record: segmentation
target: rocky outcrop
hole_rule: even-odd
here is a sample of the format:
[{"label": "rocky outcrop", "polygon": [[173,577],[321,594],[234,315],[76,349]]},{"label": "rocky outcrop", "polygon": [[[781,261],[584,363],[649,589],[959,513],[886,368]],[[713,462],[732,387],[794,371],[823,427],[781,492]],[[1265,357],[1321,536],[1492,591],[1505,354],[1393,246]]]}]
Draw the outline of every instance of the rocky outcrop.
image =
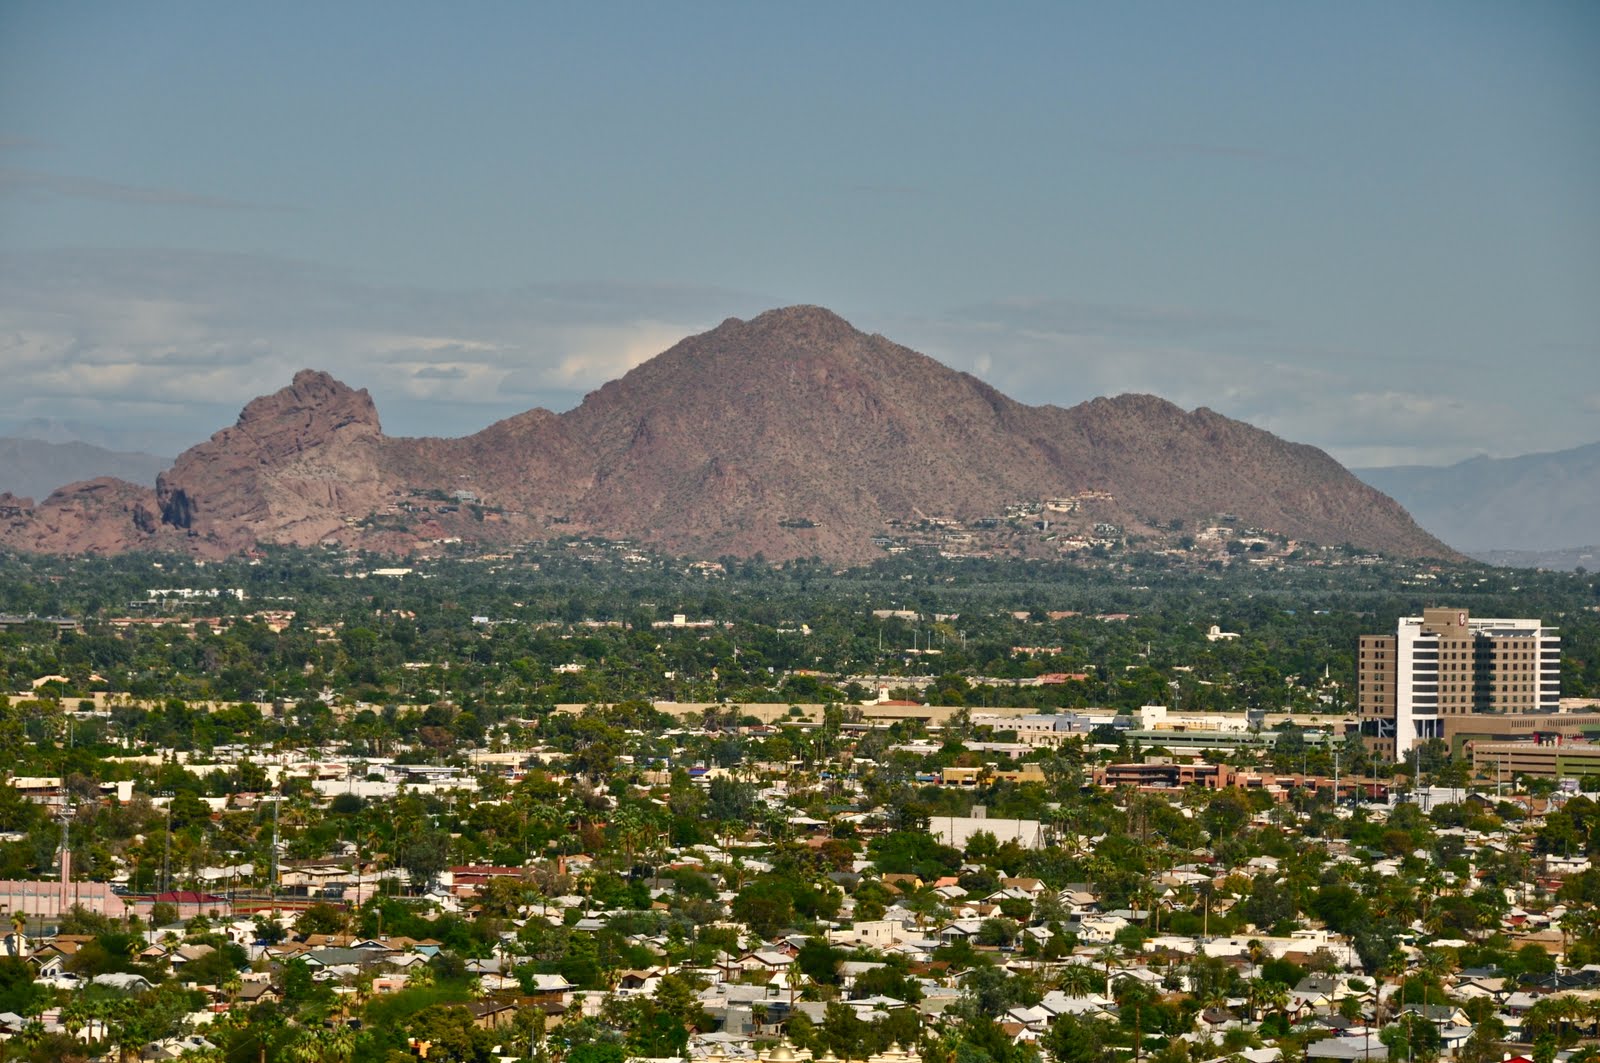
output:
[{"label": "rocky outcrop", "polygon": [[376,409],[366,390],[355,391],[325,373],[306,370],[297,374],[289,387],[248,403],[235,424],[187,451],[157,479],[156,497],[162,525],[225,545],[254,539],[308,544],[344,529],[346,514],[363,514],[379,507],[390,491],[381,460],[385,442]]},{"label": "rocky outcrop", "polygon": [[160,535],[154,517],[156,505],[152,489],[112,478],[98,478],[61,487],[36,506],[23,505],[29,501],[0,494],[0,541],[18,549],[48,553],[118,553],[138,549],[176,549],[181,545],[177,538]]}]

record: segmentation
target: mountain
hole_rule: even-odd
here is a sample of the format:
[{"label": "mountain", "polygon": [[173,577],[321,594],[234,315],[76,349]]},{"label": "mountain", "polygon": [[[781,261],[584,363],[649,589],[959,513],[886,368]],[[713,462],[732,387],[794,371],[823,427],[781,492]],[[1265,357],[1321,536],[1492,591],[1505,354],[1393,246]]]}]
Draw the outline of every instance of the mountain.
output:
[{"label": "mountain", "polygon": [[1422,526],[1463,552],[1479,554],[1501,551],[1564,551],[1596,543],[1600,536],[1600,442],[1572,449],[1505,459],[1475,458],[1447,467],[1407,466],[1355,470],[1357,477],[1400,501]]},{"label": "mountain", "polygon": [[0,435],[51,443],[82,443],[116,452],[147,454],[175,454],[194,443],[194,432],[184,430],[183,421],[164,421],[158,424],[145,423],[138,425],[118,426],[96,421],[50,417],[31,417],[0,422]]},{"label": "mountain", "polygon": [[444,537],[501,542],[579,533],[634,540],[691,556],[821,557],[841,563],[868,561],[909,528],[964,543],[970,531],[1038,523],[1081,545],[1094,536],[1143,535],[1222,520],[1298,539],[1418,556],[1453,556],[1390,499],[1360,482],[1325,454],[1203,409],[1188,412],[1151,395],[1102,398],[1069,409],[1019,404],[982,382],[814,307],[790,307],[691,336],[560,414],[535,409],[458,440],[386,437],[371,397],[316,371],[301,371],[288,388],[248,403],[235,424],[181,455],[150,492],[65,489],[32,510],[15,507],[0,542],[26,549],[83,550],[93,506],[117,527],[95,532],[94,549],[183,548],[214,555],[241,550],[258,541],[309,544],[330,541],[399,553]]},{"label": "mountain", "polygon": [[1494,566],[1516,568],[1534,568],[1555,571],[1573,571],[1581,568],[1589,572],[1600,570],[1600,544],[1554,550],[1496,550],[1476,551],[1471,556],[1475,559]]},{"label": "mountain", "polygon": [[142,453],[119,452],[81,442],[49,442],[32,438],[0,437],[0,491],[24,497],[42,498],[56,487],[66,483],[104,477],[111,477],[138,482],[149,482],[170,463],[170,459]]}]

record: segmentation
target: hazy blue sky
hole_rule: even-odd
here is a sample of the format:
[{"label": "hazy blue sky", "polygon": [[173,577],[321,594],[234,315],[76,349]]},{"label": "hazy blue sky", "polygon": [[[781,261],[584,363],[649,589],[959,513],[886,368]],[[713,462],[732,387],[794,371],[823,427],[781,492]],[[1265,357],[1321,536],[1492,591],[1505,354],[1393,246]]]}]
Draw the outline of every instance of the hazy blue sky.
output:
[{"label": "hazy blue sky", "polygon": [[8,380],[0,430],[36,417],[171,452],[232,421],[242,403],[312,365],[372,391],[391,433],[460,434],[536,404],[558,409],[686,334],[777,305],[818,302],[1030,402],[1074,403],[1101,394],[1142,390],[1242,418],[1361,466],[1557,449],[1600,439],[1600,4],[1519,2],[970,4],[92,3],[0,1],[0,366]]}]

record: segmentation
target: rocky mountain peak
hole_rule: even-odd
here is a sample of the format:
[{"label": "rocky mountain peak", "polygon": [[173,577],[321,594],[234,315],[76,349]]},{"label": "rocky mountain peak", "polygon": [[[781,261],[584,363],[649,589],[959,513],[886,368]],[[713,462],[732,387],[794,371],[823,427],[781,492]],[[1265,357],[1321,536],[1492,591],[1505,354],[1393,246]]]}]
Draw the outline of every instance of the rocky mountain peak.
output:
[{"label": "rocky mountain peak", "polygon": [[271,394],[254,399],[243,408],[236,426],[257,435],[264,430],[286,430],[294,433],[302,445],[328,441],[319,437],[343,430],[355,429],[362,434],[381,435],[381,423],[373,400],[365,389],[353,389],[322,370],[303,369],[296,373],[290,385]]},{"label": "rocky mountain peak", "polygon": [[763,312],[747,322],[739,322],[745,332],[754,336],[781,336],[786,342],[798,345],[820,342],[833,343],[854,338],[862,335],[843,317],[823,307],[813,305],[799,304]]},{"label": "rocky mountain peak", "polygon": [[192,535],[204,534],[231,545],[281,533],[286,527],[301,526],[321,531],[340,524],[338,501],[367,503],[383,492],[372,468],[373,453],[384,442],[378,414],[368,391],[353,389],[324,372],[306,369],[297,373],[289,386],[247,403],[235,424],[181,455],[172,467],[157,478],[156,495],[162,523]]}]

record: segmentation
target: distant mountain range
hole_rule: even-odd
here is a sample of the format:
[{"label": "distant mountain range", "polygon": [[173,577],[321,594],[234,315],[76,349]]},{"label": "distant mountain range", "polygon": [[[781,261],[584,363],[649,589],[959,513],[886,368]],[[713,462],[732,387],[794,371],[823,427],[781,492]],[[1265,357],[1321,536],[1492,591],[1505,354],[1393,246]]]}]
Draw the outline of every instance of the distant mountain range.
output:
[{"label": "distant mountain range", "polygon": [[1324,545],[1346,544],[1403,556],[1456,557],[1387,496],[1362,483],[1325,453],[1203,409],[1187,412],[1155,396],[1100,398],[1068,409],[1020,404],[981,382],[814,307],[790,307],[689,337],[558,415],[538,408],[457,440],[386,437],[370,396],[317,371],[302,371],[287,388],[248,403],[235,424],[187,451],[149,487],[109,478],[68,486],[34,507],[0,497],[0,544],[37,551],[184,549],[212,556],[244,550],[259,542],[356,545],[398,554],[449,538],[495,543],[582,533],[631,540],[692,557],[818,557],[841,564],[871,560],[912,526],[962,552],[986,529],[1045,525],[1049,550],[1108,536],[1159,548],[1184,527],[1198,534],[1216,522]]},{"label": "distant mountain range", "polygon": [[[1523,557],[1525,562],[1565,568],[1582,563],[1575,555],[1600,542],[1600,442],[1567,450],[1504,459],[1476,458],[1446,467],[1407,466],[1353,470],[1362,480],[1397,499],[1422,526],[1464,553],[1497,563]],[[1574,554],[1569,565],[1560,555]]]},{"label": "distant mountain range", "polygon": [[32,438],[0,437],[0,491],[23,497],[41,499],[63,484],[100,477],[113,477],[136,482],[150,482],[171,463],[171,459],[143,453],[115,451],[83,442],[49,442]]},{"label": "distant mountain range", "polygon": [[1600,545],[1558,550],[1534,551],[1496,550],[1476,551],[1470,555],[1475,559],[1494,566],[1520,568],[1536,568],[1554,571],[1572,571],[1579,568],[1592,572],[1600,571]]}]

